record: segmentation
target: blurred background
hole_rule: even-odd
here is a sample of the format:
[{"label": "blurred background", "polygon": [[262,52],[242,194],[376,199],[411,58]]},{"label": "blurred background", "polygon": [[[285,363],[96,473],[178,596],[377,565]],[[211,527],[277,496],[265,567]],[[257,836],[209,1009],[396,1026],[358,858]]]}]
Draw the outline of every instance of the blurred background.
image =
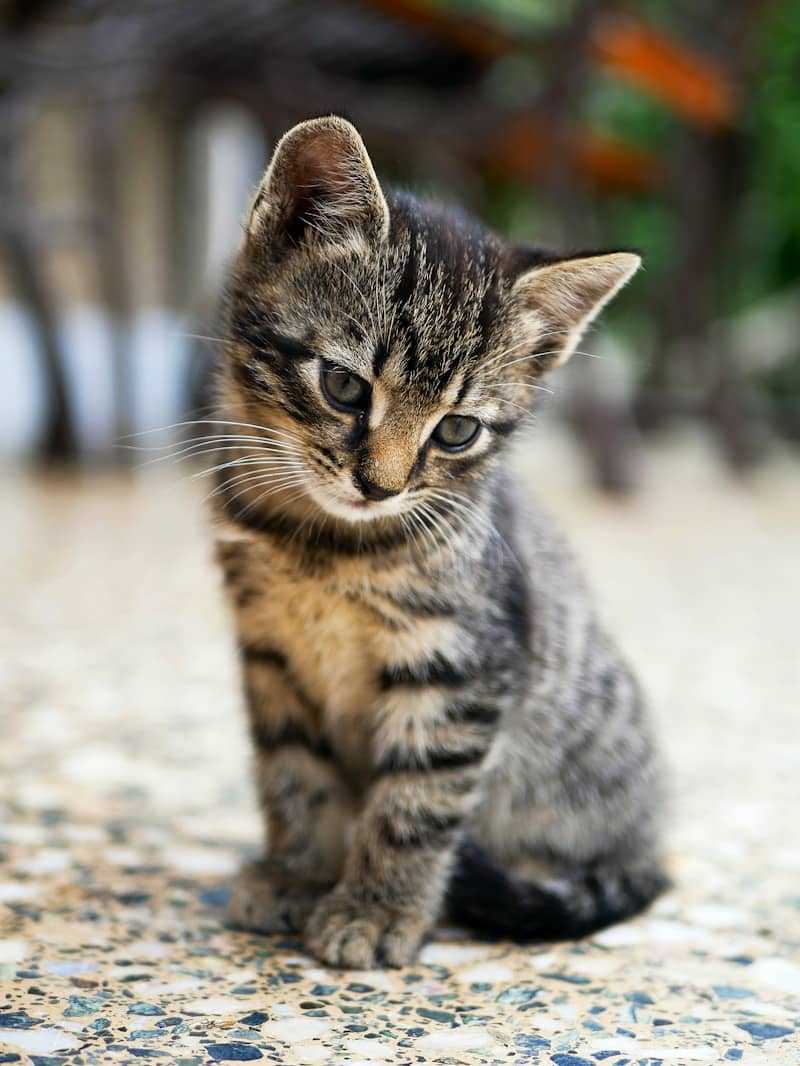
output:
[{"label": "blurred background", "polygon": [[188,418],[205,405],[221,287],[251,191],[279,134],[300,119],[337,112],[357,123],[381,174],[420,192],[461,202],[513,237],[568,248],[637,247],[647,267],[583,346],[605,359],[576,359],[559,390],[558,412],[583,445],[587,471],[599,485],[621,493],[637,485],[642,436],[701,424],[731,469],[743,470],[762,460],[778,442],[800,440],[800,8],[790,0],[289,0],[2,0],[0,21],[0,454],[46,463],[130,464],[132,452],[118,445],[128,434]]}]

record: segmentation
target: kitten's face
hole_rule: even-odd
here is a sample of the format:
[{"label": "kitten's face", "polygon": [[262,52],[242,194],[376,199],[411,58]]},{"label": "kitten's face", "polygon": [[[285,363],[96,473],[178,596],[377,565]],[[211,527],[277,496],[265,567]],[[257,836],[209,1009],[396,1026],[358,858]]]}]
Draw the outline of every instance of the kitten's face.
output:
[{"label": "kitten's face", "polygon": [[277,449],[270,474],[276,495],[289,503],[299,498],[331,516],[354,524],[409,513],[408,523],[434,522],[436,515],[468,507],[467,487],[483,475],[511,431],[530,409],[541,372],[568,356],[588,320],[638,266],[638,258],[627,253],[555,262],[540,255],[517,253],[473,223],[401,197],[384,197],[357,132],[341,119],[321,119],[298,126],[282,140],[256,198],[246,241],[239,258],[230,309],[230,345],[224,398],[233,418],[269,431]]}]

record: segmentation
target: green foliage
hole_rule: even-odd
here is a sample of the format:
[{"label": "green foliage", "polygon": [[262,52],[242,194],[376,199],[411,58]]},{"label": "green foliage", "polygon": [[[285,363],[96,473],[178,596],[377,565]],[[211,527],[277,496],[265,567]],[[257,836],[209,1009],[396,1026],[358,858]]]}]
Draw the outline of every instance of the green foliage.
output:
[{"label": "green foliage", "polygon": [[745,114],[746,129],[752,146],[752,172],[750,213],[753,288],[768,291],[800,278],[800,7],[795,0],[782,0],[768,8],[762,27],[758,44],[758,74],[754,79]]},{"label": "green foliage", "polygon": [[[738,199],[718,253],[718,272],[714,281],[715,317],[732,314],[800,280],[800,4],[795,0],[776,0],[753,8],[750,32],[744,42],[744,87],[733,134],[740,173]],[[670,269],[678,259],[686,227],[671,189],[689,137],[702,137],[668,106],[594,66],[585,72],[580,113],[571,117],[582,126],[654,155],[662,176],[649,191],[594,195],[585,191],[591,215],[579,220],[594,244],[637,248],[644,253],[646,268],[634,287],[637,295],[620,305],[635,331],[643,328],[662,287],[670,283]],[[534,107],[544,75],[542,41],[575,15],[576,5],[549,0],[450,0],[442,5],[485,18],[506,29],[519,29],[520,50],[498,61],[486,77],[485,92],[513,107]],[[547,241],[549,205],[543,189],[534,182],[503,181],[495,177],[486,183],[481,209],[492,224],[519,239]],[[670,0],[648,0],[636,12],[654,27],[701,55],[716,56],[715,39],[720,35],[719,12],[725,6],[708,3],[676,7]],[[796,368],[762,383],[766,391],[792,391],[796,386]]]}]

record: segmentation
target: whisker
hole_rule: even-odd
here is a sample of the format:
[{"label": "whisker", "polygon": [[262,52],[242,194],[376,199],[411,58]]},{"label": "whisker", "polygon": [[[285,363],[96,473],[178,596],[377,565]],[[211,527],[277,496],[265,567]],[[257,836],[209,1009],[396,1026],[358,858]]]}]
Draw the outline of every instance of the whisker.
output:
[{"label": "whisker", "polygon": [[422,521],[420,514],[413,510],[406,512],[404,516],[412,523],[412,534],[416,545],[417,541],[421,541],[421,547],[423,551],[432,543],[435,548],[435,539],[432,540],[428,527]]},{"label": "whisker", "polygon": [[269,427],[258,424],[247,423],[219,418],[200,419],[186,420],[124,435],[119,438],[120,441],[156,433],[162,433],[170,430],[199,425],[233,426],[258,430],[262,433],[274,433],[287,436],[291,439],[296,439],[296,435],[284,430],[273,427]]},{"label": "whisker", "polygon": [[264,480],[259,484],[246,486],[227,498],[230,500],[236,500],[248,492],[253,491],[262,486],[267,486],[268,491],[262,493],[241,512],[243,515],[248,510],[259,502],[278,492],[306,483],[305,477],[301,476],[294,477],[276,481]]},{"label": "whisker", "polygon": [[[272,460],[263,458],[253,454],[247,454],[238,459],[228,460],[224,462],[194,473],[189,478],[195,479],[212,474],[221,470],[228,469],[234,467],[257,466],[263,466]],[[298,461],[294,459],[288,460],[276,460],[276,462],[286,466],[291,461]]]},{"label": "whisker", "polygon": [[183,338],[225,344],[229,343],[230,339],[192,333],[178,332],[176,335]]},{"label": "whisker", "polygon": [[219,472],[227,466],[231,466],[235,469],[242,467],[248,467],[252,466],[257,468],[256,472],[249,471],[226,478],[222,484],[229,485],[242,481],[259,477],[263,473],[278,473],[284,471],[297,469],[297,465],[291,462],[285,462],[277,460],[256,461],[248,459],[245,463],[225,464],[216,469],[211,468],[207,471],[203,471],[190,476],[192,480],[205,476],[210,476],[211,473]]},{"label": "whisker", "polygon": [[242,447],[249,447],[254,446],[284,453],[299,453],[303,450],[297,445],[284,441],[262,437],[240,436],[235,434],[228,436],[208,437],[200,438],[187,445],[181,445],[177,451],[173,451],[170,455],[181,455],[197,449],[202,449],[225,446],[240,443]]},{"label": "whisker", "polygon": [[[156,457],[139,464],[138,469],[143,469],[154,464],[173,460],[173,465],[207,455],[214,455],[231,452],[243,454],[243,447],[235,445],[224,446],[212,445],[207,445],[187,452],[170,453],[163,456]],[[265,447],[256,447],[250,445],[243,446],[250,449],[245,454],[251,457],[259,455],[273,457],[283,456],[288,457],[300,456],[301,452],[289,451],[284,452],[280,449]]]},{"label": "whisker", "polygon": [[492,397],[496,401],[498,400],[507,405],[514,407],[525,415],[531,414],[530,408],[508,399],[504,397]]},{"label": "whisker", "polygon": [[423,544],[424,548],[427,544],[428,550],[438,551],[440,547],[436,535],[437,532],[431,520],[430,513],[430,509],[423,501],[416,510],[408,513],[414,515],[419,521],[422,530]]},{"label": "whisker", "polygon": [[303,484],[304,489],[292,499],[299,499],[305,494],[305,487],[307,484],[307,476],[298,476],[298,480],[292,484],[280,485],[270,488],[266,491],[258,496],[241,511],[243,515],[256,506],[263,500],[276,493],[292,487],[296,484]]},{"label": "whisker", "polygon": [[505,381],[503,382],[484,383],[482,387],[488,389],[508,387],[520,387],[542,392],[546,393],[549,395],[554,395],[554,390],[531,383],[512,381]]},{"label": "whisker", "polygon": [[117,445],[124,448],[138,452],[163,452],[173,448],[173,454],[196,447],[240,441],[244,443],[256,442],[269,444],[277,446],[292,447],[285,442],[272,440],[268,437],[240,434],[217,434],[199,436],[192,439],[191,443],[177,442],[161,445],[143,446],[133,445]]},{"label": "whisker", "polygon": [[238,492],[229,498],[235,499],[249,489],[254,489],[264,485],[274,484],[280,482],[284,479],[290,480],[299,475],[297,471],[285,472],[275,471],[267,474],[263,471],[256,472],[226,479],[220,484],[214,487],[204,498],[204,503],[218,495],[227,494],[228,490],[238,485],[244,485],[242,492]]},{"label": "whisker", "polygon": [[[492,367],[507,355],[520,348],[533,343],[529,338],[520,341],[494,356],[484,364],[484,368]],[[524,361],[528,359],[539,359],[551,355],[557,354],[561,349],[557,348],[542,352],[535,352],[503,365],[512,365],[518,361]],[[570,328],[561,330],[547,330],[544,336],[548,340],[569,335],[572,331]],[[574,354],[580,354],[590,357],[601,358],[593,353],[576,350]]]},{"label": "whisker", "polygon": [[451,523],[446,519],[444,515],[423,502],[422,510],[430,520],[441,536],[441,541],[442,545],[448,548],[452,567],[457,570],[458,560],[452,538],[457,538],[457,534]]},{"label": "whisker", "polygon": [[[512,360],[502,365],[499,369],[501,371],[509,367],[528,360],[545,358],[552,355],[557,355],[562,350],[559,348],[535,353]],[[572,354],[585,356],[591,358],[603,358],[595,353],[578,349],[574,349]]]},{"label": "whisker", "polygon": [[[253,434],[227,431],[216,433],[198,434],[181,441],[174,442],[178,447],[194,445],[198,443],[229,440],[252,441],[289,444],[278,437],[273,441],[272,437],[264,434],[270,434],[271,430],[264,430],[263,434]],[[149,451],[165,450],[174,444],[164,444],[162,445],[138,445],[128,446],[138,450]]]},{"label": "whisker", "polygon": [[441,489],[440,492],[449,498],[451,504],[461,507],[467,516],[478,521],[491,540],[507,551],[513,562],[523,571],[524,567],[513,549],[497,528],[494,522],[486,515],[475,509],[475,501],[465,494],[452,489]]},{"label": "whisker", "polygon": [[482,366],[485,368],[489,368],[506,356],[526,345],[530,346],[531,342],[528,338],[513,345],[501,352],[497,354],[489,360]]}]

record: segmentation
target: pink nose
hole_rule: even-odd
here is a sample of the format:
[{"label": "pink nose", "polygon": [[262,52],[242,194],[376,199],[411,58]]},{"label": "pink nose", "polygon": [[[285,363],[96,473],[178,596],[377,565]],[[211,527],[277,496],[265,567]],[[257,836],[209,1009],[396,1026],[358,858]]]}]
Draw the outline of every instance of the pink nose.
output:
[{"label": "pink nose", "polygon": [[366,499],[370,500],[379,501],[384,500],[399,493],[400,489],[388,489],[381,486],[365,477],[362,473],[358,472],[354,478],[356,484]]}]

